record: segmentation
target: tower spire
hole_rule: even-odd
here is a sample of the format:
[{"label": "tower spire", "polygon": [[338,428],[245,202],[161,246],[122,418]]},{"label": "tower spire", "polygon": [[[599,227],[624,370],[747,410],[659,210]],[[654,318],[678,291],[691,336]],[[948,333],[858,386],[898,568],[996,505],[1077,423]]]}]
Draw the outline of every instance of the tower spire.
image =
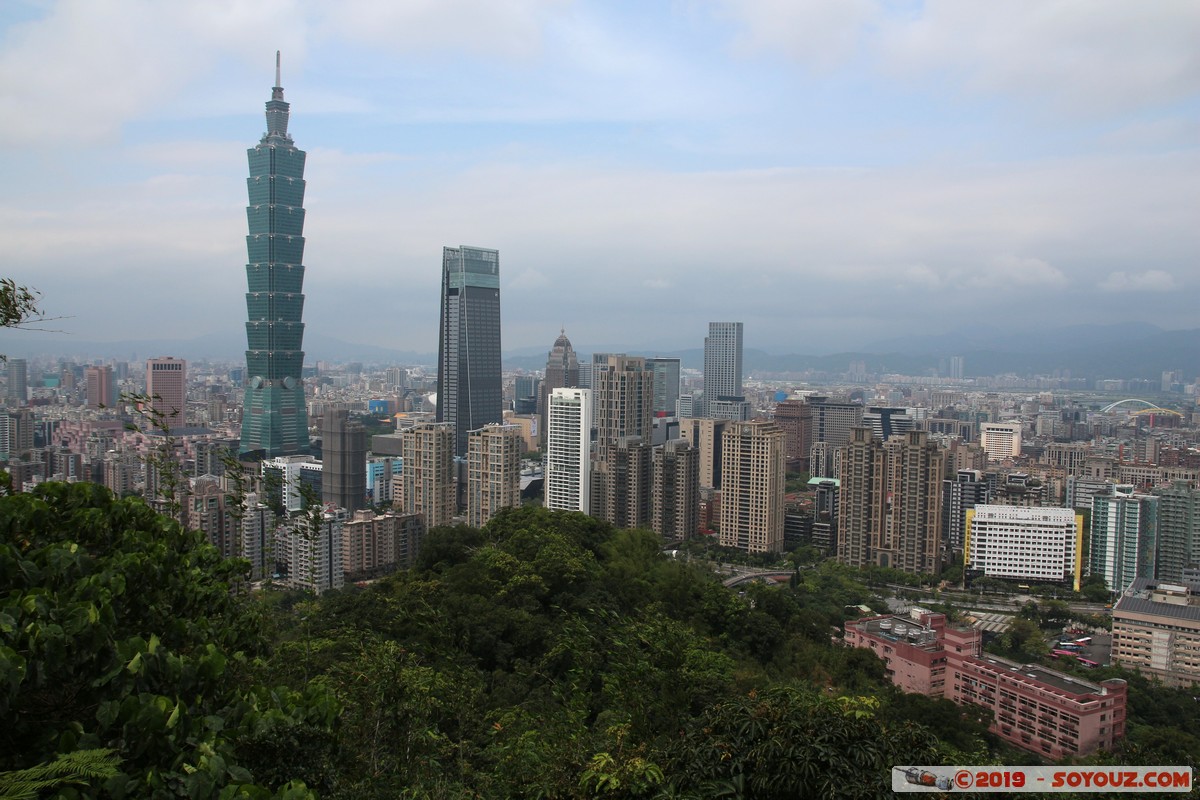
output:
[{"label": "tower spire", "polygon": [[272,90],[271,99],[266,105],[266,113],[268,129],[267,136],[277,135],[286,139],[289,110],[289,104],[284,101],[284,91],[281,85],[281,52],[277,50],[276,55],[275,84]]}]

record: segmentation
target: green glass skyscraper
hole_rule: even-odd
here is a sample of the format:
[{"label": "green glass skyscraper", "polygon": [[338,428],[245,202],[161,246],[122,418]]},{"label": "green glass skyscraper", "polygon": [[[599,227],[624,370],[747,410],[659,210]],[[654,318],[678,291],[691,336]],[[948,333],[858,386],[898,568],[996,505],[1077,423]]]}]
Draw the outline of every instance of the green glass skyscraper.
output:
[{"label": "green glass skyscraper", "polygon": [[247,364],[240,453],[262,452],[265,457],[303,453],[309,449],[307,413],[302,377],[303,302],[303,210],[305,152],[296,148],[288,132],[289,104],[283,100],[277,51],[275,85],[266,107],[267,131],[257,145],[249,150],[247,265]]}]

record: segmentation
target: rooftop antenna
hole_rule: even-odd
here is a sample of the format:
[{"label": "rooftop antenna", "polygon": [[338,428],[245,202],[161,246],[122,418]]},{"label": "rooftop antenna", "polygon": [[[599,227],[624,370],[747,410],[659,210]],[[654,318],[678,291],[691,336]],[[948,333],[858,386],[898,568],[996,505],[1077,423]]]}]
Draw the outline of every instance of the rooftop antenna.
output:
[{"label": "rooftop antenna", "polygon": [[280,61],[280,52],[281,51],[277,50],[276,55],[276,73],[275,86],[280,88],[281,84]]}]

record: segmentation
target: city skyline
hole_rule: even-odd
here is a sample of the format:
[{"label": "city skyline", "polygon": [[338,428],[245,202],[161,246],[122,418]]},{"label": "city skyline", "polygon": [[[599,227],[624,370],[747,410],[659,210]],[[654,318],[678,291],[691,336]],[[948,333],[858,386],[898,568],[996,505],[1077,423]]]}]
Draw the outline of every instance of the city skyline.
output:
[{"label": "city skyline", "polygon": [[[308,321],[325,336],[422,352],[435,351],[437,274],[427,267],[444,241],[484,242],[507,253],[505,344],[542,349],[563,324],[576,341],[630,349],[695,347],[705,319],[746,319],[748,348],[794,341],[792,352],[829,352],[834,338],[850,349],[901,330],[937,334],[978,321],[982,302],[1022,321],[1152,321],[1167,328],[1192,328],[1200,233],[1195,228],[1199,68],[1187,58],[1200,31],[1200,10],[1192,3],[1163,3],[1131,13],[1125,4],[1052,2],[995,6],[717,2],[634,9],[589,3],[482,7],[468,15],[456,4],[376,11],[352,1],[334,18],[301,1],[212,10],[167,6],[12,3],[0,15],[0,101],[5,113],[0,231],[13,256],[12,278],[40,290],[58,328],[81,340],[122,340],[152,328],[192,339],[245,321],[227,286],[240,278],[244,216],[238,164],[274,49],[282,49],[290,96],[304,116],[311,165]],[[193,275],[187,304],[175,303],[163,272]],[[12,342],[46,334],[11,332]]]}]

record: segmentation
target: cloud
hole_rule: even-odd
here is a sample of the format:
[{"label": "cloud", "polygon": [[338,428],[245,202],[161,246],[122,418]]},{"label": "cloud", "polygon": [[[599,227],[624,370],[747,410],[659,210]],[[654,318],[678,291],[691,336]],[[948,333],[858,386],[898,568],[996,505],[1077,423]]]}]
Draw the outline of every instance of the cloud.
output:
[{"label": "cloud", "polygon": [[826,70],[840,65],[855,54],[867,25],[877,18],[880,12],[877,4],[871,0],[721,0],[717,4],[719,17],[739,21],[743,27],[734,40],[734,53],[746,55],[762,49],[783,51],[792,58],[815,69]]},{"label": "cloud", "polygon": [[452,58],[494,56],[516,59],[530,58],[541,50],[544,25],[557,14],[570,6],[562,0],[492,0],[482,3],[471,0],[406,0],[402,2],[380,3],[375,0],[347,0],[331,5],[320,0],[311,0],[308,4],[313,11],[313,23],[344,40],[386,47],[391,51],[438,52]]},{"label": "cloud", "polygon": [[1038,258],[1022,257],[1009,254],[995,257],[982,269],[961,275],[961,284],[967,287],[977,289],[1035,288],[1050,289],[1063,287],[1068,283],[1067,278],[1061,270]]},{"label": "cloud", "polygon": [[1133,273],[1122,271],[1113,272],[1099,285],[1100,289],[1106,292],[1169,292],[1178,288],[1174,277],[1170,273],[1160,270],[1147,270],[1140,273]]},{"label": "cloud", "polygon": [[663,290],[668,289],[672,286],[671,282],[663,279],[647,279],[642,282],[644,287],[654,290]]},{"label": "cloud", "polygon": [[1056,110],[1095,114],[1147,107],[1182,100],[1200,91],[1200,61],[1194,57],[1196,41],[1200,40],[1200,6],[1191,0],[1166,0],[1149,4],[1131,4],[1122,0],[1012,0],[1000,4],[988,0],[928,0],[914,18],[892,17],[882,32],[882,50],[890,66],[916,72],[937,72],[974,92],[1032,98]]},{"label": "cloud", "polygon": [[1002,96],[1023,104],[1032,103],[1058,114],[1105,115],[1187,100],[1200,91],[1200,59],[1195,58],[1195,42],[1200,40],[1200,5],[1192,0],[1173,0],[1136,4],[1121,0],[933,0],[917,4],[890,4],[875,0],[808,0],[722,0],[716,3],[717,16],[741,24],[733,39],[736,52],[777,51],[810,68],[821,70],[850,66],[856,57],[888,79],[906,75],[926,81],[932,77],[955,90],[986,96]]}]

